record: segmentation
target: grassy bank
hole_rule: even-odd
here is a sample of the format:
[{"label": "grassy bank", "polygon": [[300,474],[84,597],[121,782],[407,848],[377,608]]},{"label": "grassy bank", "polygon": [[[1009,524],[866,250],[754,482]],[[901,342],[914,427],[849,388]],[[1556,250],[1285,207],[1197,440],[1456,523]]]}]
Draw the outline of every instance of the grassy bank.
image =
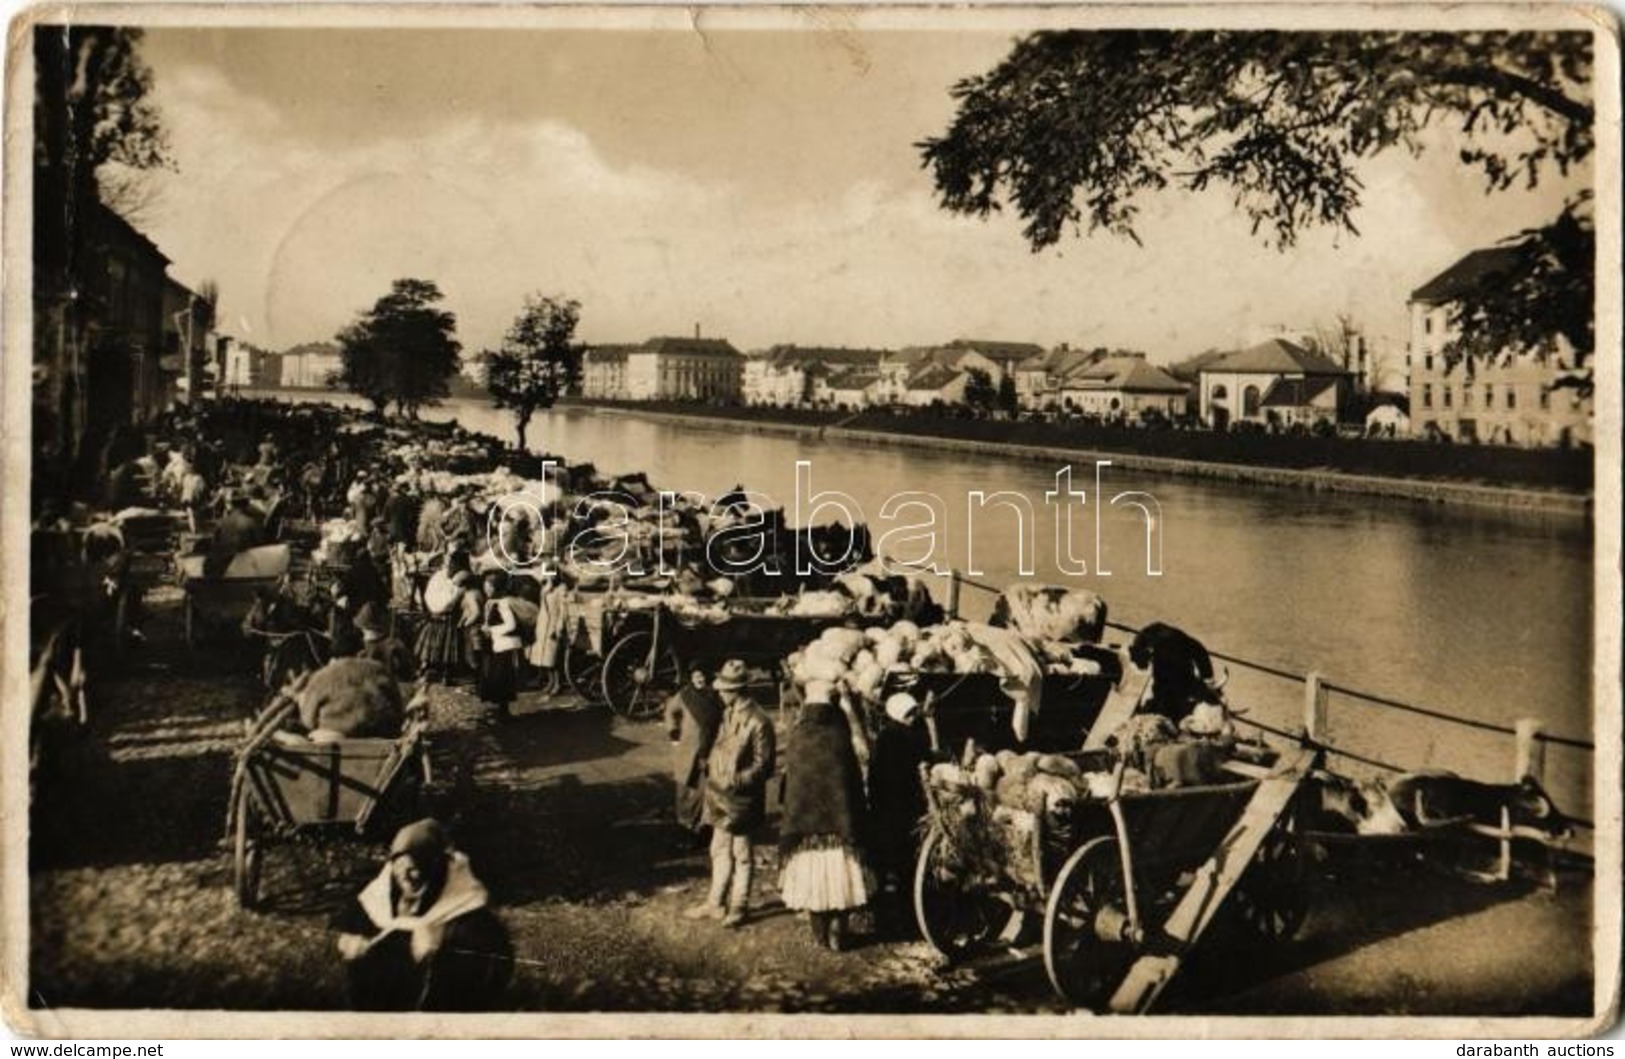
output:
[{"label": "grassy bank", "polygon": [[927,414],[905,416],[874,409],[854,415],[823,411],[699,405],[682,402],[633,402],[571,399],[569,405],[618,408],[628,411],[816,427],[832,427],[883,434],[1050,449],[1116,452],[1157,459],[1292,471],[1317,471],[1408,480],[1470,483],[1493,487],[1544,490],[1580,496],[1592,491],[1593,463],[1590,450],[1525,449],[1500,446],[1444,444],[1415,440],[1371,440],[1144,429],[1051,422],[1005,422],[940,417]]}]

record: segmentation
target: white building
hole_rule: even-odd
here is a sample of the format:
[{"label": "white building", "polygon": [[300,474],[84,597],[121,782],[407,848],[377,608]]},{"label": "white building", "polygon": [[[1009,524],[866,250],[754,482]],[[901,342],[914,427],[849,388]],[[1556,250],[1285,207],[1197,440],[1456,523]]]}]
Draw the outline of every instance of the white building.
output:
[{"label": "white building", "polygon": [[1553,388],[1554,383],[1583,366],[1567,342],[1559,338],[1558,349],[1550,353],[1510,350],[1496,355],[1450,360],[1444,351],[1457,332],[1452,323],[1453,307],[1463,293],[1486,276],[1510,268],[1516,260],[1516,247],[1496,247],[1473,251],[1412,293],[1410,300],[1409,386],[1411,427],[1416,436],[1532,446],[1551,446],[1592,442],[1592,400],[1571,388]]},{"label": "white building", "polygon": [[690,400],[724,402],[738,401],[741,397],[744,358],[731,344],[721,339],[659,337],[629,351],[626,356],[625,382],[628,398],[634,400]]},{"label": "white building", "polygon": [[1137,419],[1145,412],[1155,412],[1173,418],[1183,417],[1187,412],[1190,387],[1138,356],[1115,356],[1077,366],[1060,378],[1055,392],[1063,409],[1110,419],[1124,418]]},{"label": "white building", "polygon": [[[1281,380],[1331,379],[1333,408],[1340,408],[1352,390],[1351,377],[1340,365],[1323,356],[1284,339],[1274,338],[1248,348],[1224,354],[1203,365],[1198,374],[1199,413],[1204,422],[1220,430],[1235,422],[1267,423],[1273,421],[1269,410],[1264,407],[1264,397]],[[1322,402],[1327,399],[1317,389],[1316,398]],[[1279,422],[1282,418],[1278,409],[1274,419]]]},{"label": "white building", "polygon": [[887,352],[882,350],[778,345],[760,354],[749,356],[744,365],[742,387],[745,403],[755,405],[796,406],[819,402],[819,378],[856,368],[875,369]]},{"label": "white building", "polygon": [[342,369],[342,357],[338,348],[330,343],[307,343],[285,351],[282,355],[280,385],[285,388],[325,389],[331,376],[337,375]]}]

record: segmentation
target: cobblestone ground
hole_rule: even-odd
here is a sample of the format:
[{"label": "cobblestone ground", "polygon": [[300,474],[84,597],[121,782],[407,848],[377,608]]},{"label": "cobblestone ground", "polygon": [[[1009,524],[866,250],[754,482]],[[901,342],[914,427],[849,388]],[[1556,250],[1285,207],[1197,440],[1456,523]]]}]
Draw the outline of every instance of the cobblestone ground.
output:
[{"label": "cobblestone ground", "polygon": [[[968,969],[945,969],[927,947],[896,929],[867,934],[853,951],[837,954],[813,946],[804,923],[777,903],[772,850],[762,852],[754,920],[740,932],[684,920],[679,913],[702,894],[706,862],[671,823],[665,734],[562,699],[524,696],[515,722],[489,726],[465,691],[441,688],[434,693],[429,808],[446,820],[498,901],[521,960],[503,1007],[534,1011],[1059,1012],[1033,949]],[[38,782],[31,845],[31,1006],[329,1009],[342,1005],[342,982],[326,917],[377,870],[384,839],[364,840],[345,830],[276,845],[267,855],[266,908],[246,913],[233,900],[230,852],[223,840],[232,751],[260,697],[250,663],[227,648],[191,653],[175,642],[175,600],[158,597],[149,627],[152,637],[125,678],[102,687],[91,733],[54,747]],[[1265,953],[1217,935],[1167,996],[1169,1010],[1194,1012],[1584,1013],[1590,1011],[1589,888],[1584,877],[1567,878],[1556,897],[1468,885],[1394,863],[1317,874],[1317,905],[1299,940]]]}]

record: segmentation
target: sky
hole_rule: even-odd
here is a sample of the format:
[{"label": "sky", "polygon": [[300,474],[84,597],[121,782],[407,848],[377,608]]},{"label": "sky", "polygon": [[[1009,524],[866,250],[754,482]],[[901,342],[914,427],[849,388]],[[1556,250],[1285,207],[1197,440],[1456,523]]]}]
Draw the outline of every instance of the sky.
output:
[{"label": "sky", "polygon": [[445,293],[467,354],[496,344],[530,292],[576,297],[582,304],[581,339],[624,343],[699,330],[748,351],[777,343],[898,347],[966,337],[1141,349],[1158,363],[1243,344],[1266,328],[1314,329],[1349,313],[1378,343],[1403,348],[1406,295],[1466,252],[1547,220],[1586,177],[1487,196],[1480,177],[1459,164],[1453,135],[1441,130],[1418,159],[1395,151],[1365,165],[1359,236],[1316,229],[1283,253],[1253,235],[1224,192],[1165,192],[1143,199],[1142,245],[1108,235],[1066,238],[1053,249],[1031,252],[1014,217],[962,218],[939,209],[915,143],[948,128],[954,82],[993,67],[1010,49],[1008,32],[832,29],[725,31],[152,28],[142,43],[177,167],[154,177],[154,200],[137,218],[184,283],[219,283],[222,331],[270,350],[332,337],[404,275],[435,280]]}]

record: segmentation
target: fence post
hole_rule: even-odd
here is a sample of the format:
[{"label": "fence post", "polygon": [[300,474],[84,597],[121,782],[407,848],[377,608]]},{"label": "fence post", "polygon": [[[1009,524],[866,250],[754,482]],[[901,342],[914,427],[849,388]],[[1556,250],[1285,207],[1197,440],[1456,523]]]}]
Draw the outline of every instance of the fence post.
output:
[{"label": "fence post", "polygon": [[959,614],[960,580],[957,568],[950,569],[947,608],[948,616],[952,619],[957,619]]},{"label": "fence post", "polygon": [[1516,722],[1515,762],[1512,782],[1519,782],[1527,775],[1544,785],[1545,743],[1541,736],[1543,724],[1539,719],[1523,718]]},{"label": "fence post", "polygon": [[1306,740],[1311,743],[1322,745],[1327,726],[1327,696],[1323,683],[1322,675],[1316,670],[1312,670],[1305,675],[1304,692],[1304,709],[1303,724]]}]

